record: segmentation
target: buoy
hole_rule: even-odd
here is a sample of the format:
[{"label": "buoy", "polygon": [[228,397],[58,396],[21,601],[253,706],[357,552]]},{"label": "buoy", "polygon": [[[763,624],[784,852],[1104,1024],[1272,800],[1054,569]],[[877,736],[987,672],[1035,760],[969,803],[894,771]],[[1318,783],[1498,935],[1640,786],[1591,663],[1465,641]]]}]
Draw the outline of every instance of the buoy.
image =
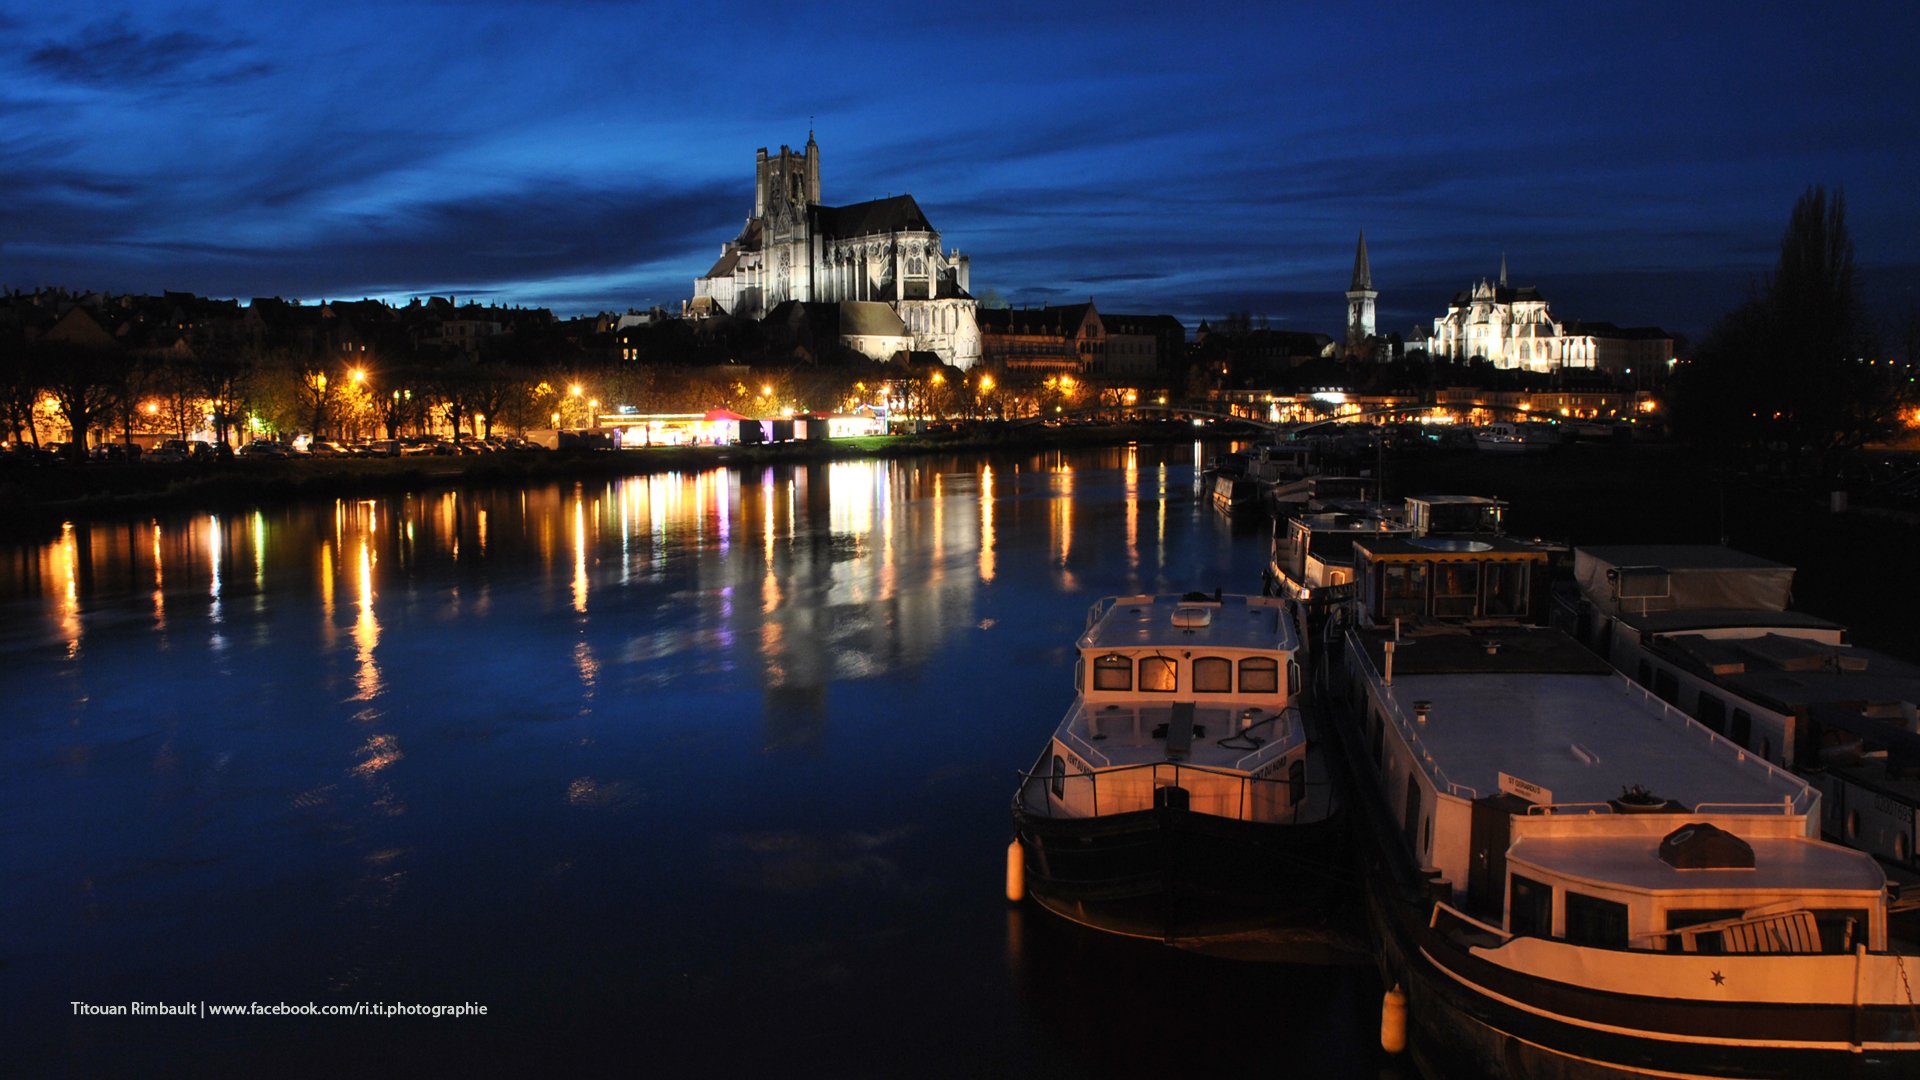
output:
[{"label": "buoy", "polygon": [[1382,1048],[1387,1054],[1396,1055],[1404,1051],[1406,1044],[1406,996],[1398,982],[1384,994],[1382,1005],[1380,1042]]},{"label": "buoy", "polygon": [[1024,855],[1021,843],[1017,837],[1011,841],[1007,850],[1006,877],[1006,897],[1011,902],[1020,902],[1024,897]]}]

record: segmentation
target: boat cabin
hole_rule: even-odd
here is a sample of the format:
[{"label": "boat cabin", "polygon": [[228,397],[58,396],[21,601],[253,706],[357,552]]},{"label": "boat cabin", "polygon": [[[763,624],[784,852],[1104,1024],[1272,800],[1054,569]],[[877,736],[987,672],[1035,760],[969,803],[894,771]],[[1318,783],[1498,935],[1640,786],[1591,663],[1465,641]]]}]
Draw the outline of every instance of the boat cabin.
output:
[{"label": "boat cabin", "polygon": [[1303,686],[1293,605],[1279,598],[1182,596],[1135,596],[1104,599],[1089,612],[1089,627],[1077,642],[1076,701],[1057,731],[1048,767],[1054,796],[1066,811],[1100,817],[1173,802],[1192,810],[1247,820],[1278,820],[1289,817],[1306,795],[1306,731],[1294,700]]},{"label": "boat cabin", "polygon": [[1360,585],[1356,599],[1360,616],[1371,625],[1386,625],[1398,620],[1544,622],[1547,612],[1549,560],[1553,547],[1490,533],[1450,534],[1420,533],[1416,525],[1415,535],[1357,539],[1354,543],[1355,576]]}]

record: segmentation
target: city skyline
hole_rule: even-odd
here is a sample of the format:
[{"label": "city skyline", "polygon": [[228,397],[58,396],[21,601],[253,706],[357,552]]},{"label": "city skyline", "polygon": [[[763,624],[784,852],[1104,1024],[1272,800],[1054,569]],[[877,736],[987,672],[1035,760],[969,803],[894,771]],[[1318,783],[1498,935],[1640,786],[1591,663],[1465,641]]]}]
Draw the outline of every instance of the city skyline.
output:
[{"label": "city skyline", "polygon": [[822,201],[833,206],[910,192],[973,268],[973,291],[1020,305],[1095,300],[1104,311],[1168,311],[1189,324],[1243,310],[1282,328],[1340,334],[1356,234],[1367,234],[1383,334],[1430,324],[1452,294],[1496,273],[1504,252],[1516,284],[1538,285],[1558,316],[1702,332],[1772,266],[1792,201],[1811,183],[1845,190],[1865,291],[1884,323],[1914,304],[1920,215],[1902,187],[1920,161],[1920,80],[1900,53],[1917,17],[1890,6],[1757,13],[1734,5],[1612,5],[1561,12],[1515,7],[1412,17],[1390,8],[1260,10],[1074,5],[945,11],[846,6],[827,14],[746,3],[687,13],[585,0],[533,8],[515,4],[102,6],[92,18],[59,20],[0,10],[0,102],[11,131],[0,139],[0,285],[320,300],[445,295],[573,313],[677,305],[751,211],[753,150],[820,139]]}]

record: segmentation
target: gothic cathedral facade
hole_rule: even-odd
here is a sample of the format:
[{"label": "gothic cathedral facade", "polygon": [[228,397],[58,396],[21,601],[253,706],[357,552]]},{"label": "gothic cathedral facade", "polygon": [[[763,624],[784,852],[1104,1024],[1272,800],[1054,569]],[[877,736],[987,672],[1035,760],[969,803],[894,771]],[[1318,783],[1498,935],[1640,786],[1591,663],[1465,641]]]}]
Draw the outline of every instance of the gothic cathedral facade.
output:
[{"label": "gothic cathedral facade", "polygon": [[893,309],[918,350],[937,354],[943,362],[965,369],[979,363],[981,348],[967,256],[943,250],[940,237],[910,194],[834,208],[821,203],[820,150],[811,132],[805,148],[797,152],[783,145],[776,157],[763,148],[756,152],[754,211],[737,238],[724,246],[718,262],[695,282],[688,313],[696,317],[726,314],[758,320],[783,302],[824,303],[881,302]]}]

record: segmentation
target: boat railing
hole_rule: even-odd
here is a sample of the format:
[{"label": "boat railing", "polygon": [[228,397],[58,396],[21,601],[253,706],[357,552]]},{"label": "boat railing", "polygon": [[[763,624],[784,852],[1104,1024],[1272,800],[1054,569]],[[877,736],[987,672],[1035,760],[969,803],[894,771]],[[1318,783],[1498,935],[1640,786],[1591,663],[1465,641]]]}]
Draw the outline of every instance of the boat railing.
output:
[{"label": "boat railing", "polygon": [[[1118,798],[1110,793],[1113,787],[1129,788],[1129,802],[1139,802],[1140,773],[1150,773],[1145,785],[1150,791],[1168,786],[1188,789],[1187,773],[1237,785],[1233,814],[1216,814],[1242,820],[1263,820],[1252,815],[1256,794],[1280,791],[1279,805],[1297,813],[1299,808],[1316,801],[1324,807],[1333,788],[1332,780],[1296,779],[1290,775],[1259,777],[1235,771],[1176,762],[1159,761],[1105,768],[1090,772],[1057,772],[1047,767],[1019,772],[1021,797],[1030,810],[1043,808],[1046,817],[1059,817],[1071,811],[1074,817],[1101,817],[1101,780],[1110,782],[1109,813],[1126,812],[1137,807],[1115,812],[1110,806]],[[1079,791],[1087,792],[1086,813],[1080,809]],[[1164,773],[1171,781],[1167,785],[1158,783]],[[1038,792],[1040,799],[1025,799],[1030,792]],[[1209,799],[1224,808],[1223,800]],[[1055,797],[1046,797],[1050,787]]]},{"label": "boat railing", "polygon": [[[1696,814],[1719,813],[1764,813],[1777,812],[1790,817],[1796,812],[1790,796],[1784,796],[1779,802],[1703,802],[1695,805],[1684,813]],[[1568,813],[1612,814],[1621,812],[1610,802],[1572,802],[1568,803],[1534,804],[1527,807],[1526,814],[1545,816]]]},{"label": "boat railing", "polygon": [[[1630,694],[1636,694],[1647,704],[1657,707],[1663,719],[1679,725],[1690,734],[1721,745],[1739,755],[1738,760],[1765,771],[1768,777],[1782,776],[1793,777],[1792,771],[1773,763],[1720,733],[1714,731],[1671,703],[1658,696],[1654,690],[1640,684],[1622,672],[1616,672],[1614,677],[1624,684]],[[1811,812],[1818,794],[1810,785],[1803,785],[1800,800],[1786,797],[1790,805],[1787,814]],[[1791,805],[1803,801],[1804,805],[1795,810]]]},{"label": "boat railing", "polygon": [[1467,914],[1444,901],[1435,900],[1430,914],[1429,929],[1438,929],[1441,917],[1444,913],[1449,918],[1478,931],[1492,936],[1501,943],[1509,942],[1514,935],[1499,927]]},{"label": "boat railing", "polygon": [[[1477,792],[1471,787],[1451,781],[1421,740],[1415,723],[1392,695],[1381,694],[1380,703],[1413,752],[1413,756],[1437,788],[1442,788],[1452,795],[1469,798],[1478,798]],[[1357,641],[1348,643],[1347,653],[1358,658],[1375,683],[1384,683],[1383,677],[1366,648]]]}]

